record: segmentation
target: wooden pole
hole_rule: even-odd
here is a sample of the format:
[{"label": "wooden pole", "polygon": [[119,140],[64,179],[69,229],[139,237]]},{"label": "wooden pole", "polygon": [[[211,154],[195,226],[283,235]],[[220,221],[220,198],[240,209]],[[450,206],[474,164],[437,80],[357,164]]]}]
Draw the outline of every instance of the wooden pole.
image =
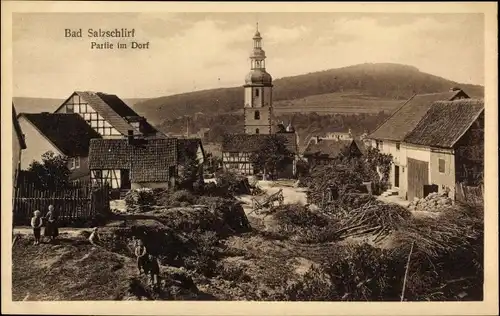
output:
[{"label": "wooden pole", "polygon": [[411,246],[410,253],[409,253],[406,267],[405,274],[403,282],[403,286],[401,296],[401,301],[404,301],[404,297],[406,284],[409,267],[411,257],[413,249],[414,243],[414,241],[413,241]]}]

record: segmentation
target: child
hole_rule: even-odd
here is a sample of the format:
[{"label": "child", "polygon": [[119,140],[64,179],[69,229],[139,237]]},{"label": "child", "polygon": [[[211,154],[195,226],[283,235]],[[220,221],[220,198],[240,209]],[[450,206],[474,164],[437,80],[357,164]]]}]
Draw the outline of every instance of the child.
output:
[{"label": "child", "polygon": [[89,241],[92,245],[97,246],[97,244],[100,240],[98,233],[98,228],[96,227],[94,227],[92,232],[89,238]]},{"label": "child", "polygon": [[41,212],[38,210],[37,209],[34,213],[34,217],[32,217],[31,221],[31,225],[33,229],[34,237],[35,238],[34,245],[38,245],[40,243],[41,233],[41,229],[43,222],[41,216]]},{"label": "child", "polygon": [[149,255],[149,271],[151,279],[151,284],[154,286],[158,286],[160,285],[160,281],[159,277],[160,273],[159,264],[157,257],[153,256],[154,255]]},{"label": "child", "polygon": [[146,248],[143,243],[142,240],[139,239],[135,248],[135,254],[137,258],[137,266],[139,271],[139,275],[141,275],[143,270],[146,275],[147,271],[147,261],[148,257],[146,255]]},{"label": "child", "polygon": [[57,218],[53,205],[49,205],[48,209],[49,209],[45,217],[46,221],[45,234],[46,237],[48,237],[50,242],[53,242],[58,235]]}]

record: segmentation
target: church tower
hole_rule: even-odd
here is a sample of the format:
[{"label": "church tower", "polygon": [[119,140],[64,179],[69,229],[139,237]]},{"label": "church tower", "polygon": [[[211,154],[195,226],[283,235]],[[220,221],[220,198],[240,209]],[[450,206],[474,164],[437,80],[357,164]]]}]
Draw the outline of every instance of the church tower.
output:
[{"label": "church tower", "polygon": [[266,72],[265,65],[265,52],[262,48],[262,38],[258,29],[257,23],[257,29],[253,39],[253,50],[250,57],[251,63],[251,70],[245,78],[244,94],[244,126],[246,134],[271,134],[272,106],[272,78],[270,74]]}]

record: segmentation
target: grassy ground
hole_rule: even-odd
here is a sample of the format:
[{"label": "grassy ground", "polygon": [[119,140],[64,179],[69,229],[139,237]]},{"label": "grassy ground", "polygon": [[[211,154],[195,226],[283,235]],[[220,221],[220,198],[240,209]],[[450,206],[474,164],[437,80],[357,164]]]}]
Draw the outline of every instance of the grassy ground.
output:
[{"label": "grassy ground", "polygon": [[[13,300],[118,300],[163,299],[230,300],[283,300],[283,287],[298,279],[313,267],[328,261],[334,255],[339,243],[302,244],[291,239],[281,238],[271,233],[269,228],[275,224],[272,216],[264,217],[252,211],[250,196],[242,196],[243,207],[252,227],[252,232],[237,234],[221,240],[220,250],[222,255],[211,269],[213,275],[166,265],[161,267],[162,276],[166,281],[181,272],[191,278],[195,287],[186,286],[174,280],[165,285],[166,292],[156,293],[151,292],[146,279],[137,275],[134,255],[125,242],[113,240],[101,247],[93,247],[86,239],[91,229],[61,229],[61,234],[58,244],[43,244],[36,246],[32,244],[31,230],[27,228],[15,228],[14,233],[18,236],[13,246]],[[105,236],[114,236],[113,232],[139,226],[163,230],[167,224],[153,214],[127,215],[125,219],[112,221],[102,228],[101,233]],[[285,203],[305,203],[305,193],[296,188],[291,187],[291,183],[272,184],[261,182],[260,186],[271,194],[283,188]],[[343,240],[342,243],[365,243],[370,241],[358,239]],[[390,241],[379,247],[391,247]]]},{"label": "grassy ground", "polygon": [[67,238],[63,235],[58,244],[41,244],[37,246],[32,245],[32,239],[25,235],[18,237],[13,248],[13,300],[27,300],[31,301],[48,300],[107,300],[126,299],[127,294],[131,279],[135,276],[135,263],[132,259],[88,244],[83,238],[73,237]]}]

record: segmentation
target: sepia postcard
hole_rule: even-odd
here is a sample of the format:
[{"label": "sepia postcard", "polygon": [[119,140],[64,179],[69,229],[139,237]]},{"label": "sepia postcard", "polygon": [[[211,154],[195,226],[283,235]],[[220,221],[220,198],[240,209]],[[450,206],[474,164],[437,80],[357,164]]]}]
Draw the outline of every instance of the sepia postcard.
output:
[{"label": "sepia postcard", "polygon": [[185,315],[493,315],[498,312],[498,142],[497,4],[485,2],[430,3],[192,2],[2,1],[2,138],[2,314]]}]

